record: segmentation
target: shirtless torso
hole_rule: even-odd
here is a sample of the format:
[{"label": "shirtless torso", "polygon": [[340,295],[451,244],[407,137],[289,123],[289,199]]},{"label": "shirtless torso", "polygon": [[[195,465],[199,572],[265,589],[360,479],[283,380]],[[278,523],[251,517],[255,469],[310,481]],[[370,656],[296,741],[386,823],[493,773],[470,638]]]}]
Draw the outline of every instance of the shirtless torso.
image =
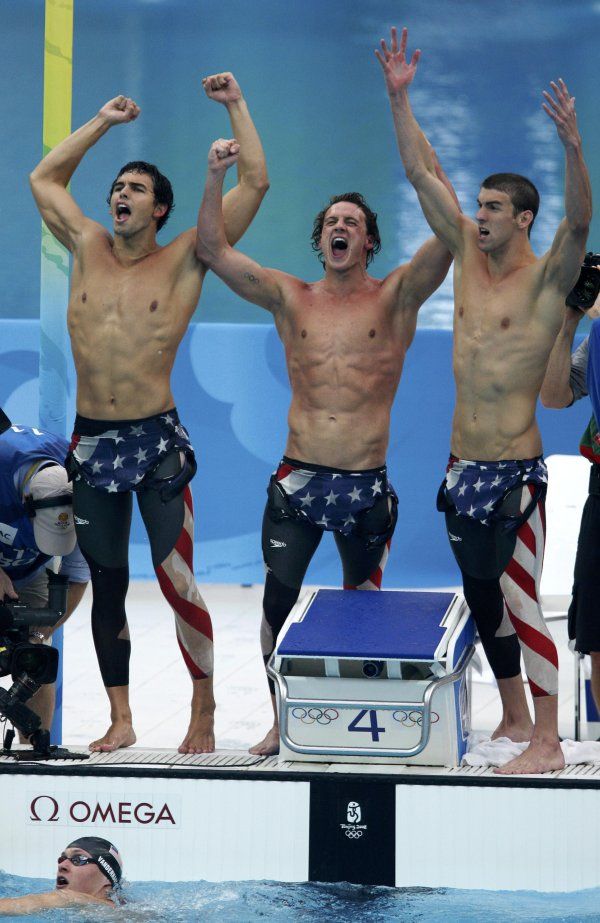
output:
[{"label": "shirtless torso", "polygon": [[458,457],[475,460],[494,460],[532,458],[542,453],[541,439],[535,416],[535,408],[547,361],[561,322],[560,302],[553,287],[547,285],[544,278],[545,262],[531,257],[516,262],[515,268],[493,278],[486,257],[477,248],[477,230],[472,224],[466,228],[464,253],[455,266],[454,356],[453,361],[456,389],[456,403],[453,420],[451,450]]},{"label": "shirtless torso", "polygon": [[194,254],[195,232],[187,232],[165,247],[158,247],[147,255],[130,259],[115,251],[113,237],[96,223],[86,222],[73,266],[68,313],[68,325],[77,374],[77,409],[82,416],[104,420],[147,417],[175,406],[170,384],[171,372],[179,344],[187,328],[200,296],[205,270]]},{"label": "shirtless torso", "polygon": [[285,292],[285,307],[275,314],[278,331],[284,345],[293,398],[288,416],[289,432],[285,455],[319,464],[347,469],[373,468],[385,464],[392,404],[398,386],[406,352],[415,334],[416,312],[398,304],[398,277],[381,281],[366,276],[350,291],[338,290],[326,281],[309,284],[287,277],[281,281]]}]

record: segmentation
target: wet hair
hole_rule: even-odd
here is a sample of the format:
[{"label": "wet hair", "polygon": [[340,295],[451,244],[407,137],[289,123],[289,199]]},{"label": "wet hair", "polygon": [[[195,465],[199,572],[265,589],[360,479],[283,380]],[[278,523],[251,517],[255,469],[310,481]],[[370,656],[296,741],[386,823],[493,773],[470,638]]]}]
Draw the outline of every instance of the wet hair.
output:
[{"label": "wet hair", "polygon": [[319,213],[314,220],[311,238],[313,250],[319,254],[319,260],[324,266],[324,259],[320,247],[320,240],[327,211],[334,205],[341,202],[348,202],[359,207],[365,216],[367,234],[372,238],[373,248],[367,252],[366,265],[370,264],[381,248],[381,241],[377,221],[377,214],[370,209],[363,196],[357,192],[351,192],[331,197],[328,203]]},{"label": "wet hair", "polygon": [[161,173],[155,165],[142,161],[133,161],[125,164],[119,171],[111,186],[110,191],[107,197],[107,203],[110,204],[115,185],[123,174],[130,172],[149,175],[152,179],[155,204],[166,205],[167,209],[164,215],[157,219],[157,232],[166,224],[170,214],[174,208],[174,199],[172,186],[168,178]]},{"label": "wet hair", "polygon": [[489,176],[482,182],[481,187],[487,189],[494,189],[507,194],[511,201],[515,215],[526,210],[530,210],[534,216],[527,229],[529,237],[539,209],[540,199],[538,191],[532,182],[523,176],[511,173],[497,173]]}]

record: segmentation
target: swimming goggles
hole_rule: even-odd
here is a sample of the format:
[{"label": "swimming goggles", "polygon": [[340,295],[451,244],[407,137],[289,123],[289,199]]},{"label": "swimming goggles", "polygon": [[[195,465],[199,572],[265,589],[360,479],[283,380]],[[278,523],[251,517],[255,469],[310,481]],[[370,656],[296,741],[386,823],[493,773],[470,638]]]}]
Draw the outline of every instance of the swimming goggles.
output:
[{"label": "swimming goggles", "polygon": [[72,865],[77,867],[92,863],[93,864],[97,864],[96,858],[84,856],[80,854],[76,854],[72,856],[68,856],[63,853],[58,857],[58,865],[67,859]]}]

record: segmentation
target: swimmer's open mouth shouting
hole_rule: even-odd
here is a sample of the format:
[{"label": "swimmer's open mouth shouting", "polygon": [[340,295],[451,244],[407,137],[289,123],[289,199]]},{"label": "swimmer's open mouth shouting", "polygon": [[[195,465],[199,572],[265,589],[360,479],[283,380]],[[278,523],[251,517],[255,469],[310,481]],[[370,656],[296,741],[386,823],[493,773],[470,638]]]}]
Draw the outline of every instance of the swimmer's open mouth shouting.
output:
[{"label": "swimmer's open mouth shouting", "polygon": [[332,254],[334,258],[342,255],[348,248],[348,241],[342,236],[337,235],[332,238],[331,245]]},{"label": "swimmer's open mouth shouting", "polygon": [[69,883],[66,877],[62,875],[58,875],[56,879],[56,888],[58,889],[62,888],[67,887]]},{"label": "swimmer's open mouth shouting", "polygon": [[122,222],[126,221],[131,214],[130,208],[127,204],[123,203],[118,203],[115,210],[115,215],[117,222]]}]

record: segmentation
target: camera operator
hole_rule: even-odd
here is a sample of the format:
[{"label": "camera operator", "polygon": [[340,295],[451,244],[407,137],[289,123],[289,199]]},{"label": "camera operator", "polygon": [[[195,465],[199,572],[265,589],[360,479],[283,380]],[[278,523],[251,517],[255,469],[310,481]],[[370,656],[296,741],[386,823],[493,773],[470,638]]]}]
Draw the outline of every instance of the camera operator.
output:
[{"label": "camera operator", "polygon": [[37,894],[30,894],[15,898],[0,898],[0,916],[17,916],[77,904],[104,904],[112,906],[123,901],[119,896],[122,876],[122,860],[115,846],[108,841],[99,837],[91,836],[78,839],[69,844],[58,858],[58,865],[56,879],[56,887],[54,891]]},{"label": "camera operator", "polygon": [[[543,405],[550,408],[565,408],[589,394],[593,413],[587,428],[581,439],[580,453],[591,462],[589,494],[582,514],[575,565],[572,598],[568,615],[569,638],[575,642],[575,650],[592,655],[591,689],[596,705],[600,710],[600,612],[598,606],[600,595],[600,316],[600,254],[588,254],[578,283],[569,295],[563,324],[552,352],[540,394]],[[593,319],[589,334],[577,349],[572,353],[573,340],[579,323],[584,314]]]},{"label": "camera operator", "polygon": [[[67,439],[34,428],[14,425],[3,414],[0,418],[0,601],[15,602],[34,608],[45,608],[48,604],[48,579],[45,568],[52,566],[69,579],[66,613],[56,626],[33,630],[29,640],[43,642],[49,639],[53,630],[65,621],[80,602],[89,578],[89,569],[76,543],[71,501],[72,489],[63,464],[68,448]],[[54,685],[44,684],[27,704],[40,717],[43,728],[49,729],[54,709]]]}]

